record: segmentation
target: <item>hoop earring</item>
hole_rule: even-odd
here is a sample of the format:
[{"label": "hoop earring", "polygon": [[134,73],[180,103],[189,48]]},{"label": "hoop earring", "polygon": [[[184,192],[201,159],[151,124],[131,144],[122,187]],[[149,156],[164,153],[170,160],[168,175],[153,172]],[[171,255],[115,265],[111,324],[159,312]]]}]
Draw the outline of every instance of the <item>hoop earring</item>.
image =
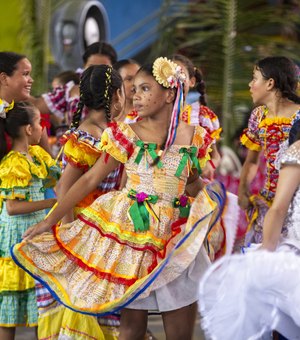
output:
[{"label": "hoop earring", "polygon": [[120,103],[118,102],[119,103],[114,103],[113,106],[114,110],[117,111],[121,111],[122,108]]}]

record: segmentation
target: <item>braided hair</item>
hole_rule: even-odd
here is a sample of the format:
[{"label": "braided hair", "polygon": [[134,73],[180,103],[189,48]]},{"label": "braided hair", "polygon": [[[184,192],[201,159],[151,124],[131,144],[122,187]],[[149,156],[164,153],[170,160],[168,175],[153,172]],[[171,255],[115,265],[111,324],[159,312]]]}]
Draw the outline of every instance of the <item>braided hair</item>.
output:
[{"label": "braided hair", "polygon": [[274,88],[279,90],[283,98],[287,98],[295,103],[300,104],[300,97],[296,93],[298,85],[298,70],[297,66],[290,58],[284,57],[278,56],[280,57],[267,57],[263,59],[258,61],[255,65],[256,69],[260,71],[264,79],[268,79],[272,78],[274,81]]},{"label": "braided hair", "polygon": [[117,71],[113,70],[111,66],[105,65],[93,65],[86,69],[82,74],[79,85],[80,91],[80,95],[78,105],[71,124],[71,128],[78,128],[83,108],[85,106],[89,109],[99,110],[104,109],[107,122],[111,122],[111,114],[110,112],[113,95],[117,90],[122,88],[122,81],[121,77]]},{"label": "braided hair", "polygon": [[199,69],[195,67],[190,59],[183,55],[179,54],[173,54],[175,55],[171,56],[171,60],[181,62],[186,68],[188,72],[189,76],[190,79],[194,77],[195,77],[196,81],[195,88],[196,90],[199,94],[199,99],[198,99],[200,104],[203,105],[207,106],[206,95],[206,88],[205,83],[203,79],[202,73]]}]

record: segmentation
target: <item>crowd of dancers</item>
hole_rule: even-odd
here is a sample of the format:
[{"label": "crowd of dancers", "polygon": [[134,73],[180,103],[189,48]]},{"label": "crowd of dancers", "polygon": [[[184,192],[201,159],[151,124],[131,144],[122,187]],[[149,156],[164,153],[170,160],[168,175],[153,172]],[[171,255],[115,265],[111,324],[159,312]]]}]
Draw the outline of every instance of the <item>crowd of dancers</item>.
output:
[{"label": "crowd of dancers", "polygon": [[[300,175],[300,98],[298,94],[298,69],[295,63],[286,57],[267,57],[255,63],[249,87],[254,107],[239,142],[248,150],[241,169],[231,177],[217,170],[224,166],[225,152],[218,146],[222,130],[218,117],[207,105],[204,80],[201,71],[184,55],[159,56],[151,63],[142,65],[131,59],[119,60],[113,47],[105,42],[97,42],[87,47],[83,57],[84,69],[63,72],[53,79],[51,91],[38,97],[31,96],[31,63],[26,56],[11,52],[0,52],[0,340],[13,340],[17,326],[36,327],[38,339],[155,339],[147,327],[148,313],[160,313],[167,340],[192,340],[198,309],[201,315],[201,325],[208,339],[299,339],[300,330],[298,272],[300,229],[299,193]],[[190,90],[199,92],[199,99],[189,105],[186,100]],[[55,144],[49,137],[49,131],[56,131]],[[247,218],[243,218],[239,207],[243,208]]]}]

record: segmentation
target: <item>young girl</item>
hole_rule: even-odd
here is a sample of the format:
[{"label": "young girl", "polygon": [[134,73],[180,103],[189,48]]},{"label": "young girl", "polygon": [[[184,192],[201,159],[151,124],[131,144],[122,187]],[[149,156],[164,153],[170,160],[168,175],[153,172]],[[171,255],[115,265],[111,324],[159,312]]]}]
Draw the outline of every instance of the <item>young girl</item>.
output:
[{"label": "young girl", "polygon": [[[24,234],[25,240],[14,247],[13,253],[16,261],[33,275],[46,283],[56,297],[69,307],[84,313],[99,314],[111,313],[121,309],[121,320],[120,339],[141,339],[146,333],[148,309],[156,309],[162,313],[165,330],[168,339],[191,339],[193,331],[193,305],[197,300],[197,280],[209,262],[203,244],[216,205],[208,193],[215,197],[213,187],[199,191],[203,187],[198,175],[207,160],[211,138],[203,128],[190,126],[179,120],[183,75],[178,66],[166,58],[158,58],[153,64],[141,68],[135,78],[134,106],[143,119],[136,124],[128,125],[122,123],[114,124],[102,133],[101,148],[107,153],[98,159],[94,166],[74,184],[52,213],[43,221]],[[51,229],[73,206],[90,192],[120,163],[124,163],[128,178],[124,189],[102,195],[90,206],[85,209],[73,223]],[[197,196],[194,200],[184,195],[186,187],[192,196]],[[223,196],[217,195],[221,202]]]},{"label": "young girl", "polygon": [[[93,166],[102,153],[99,147],[102,133],[113,117],[119,114],[123,107],[125,100],[121,76],[109,66],[100,65],[98,66],[91,66],[83,72],[80,83],[80,100],[77,111],[73,118],[71,129],[64,134],[62,141],[64,148],[63,160],[66,164],[61,178],[57,186],[58,198],[63,198],[71,186],[86,172]],[[79,315],[60,304],[38,283],[37,295],[39,310],[38,334],[40,339],[53,339],[62,335],[77,338],[83,333],[86,339],[116,339],[118,334],[117,330],[112,327],[104,327],[108,325],[115,325],[118,321],[113,317],[99,320],[102,326],[100,327],[95,318],[91,316]],[[117,188],[120,174],[119,167],[102,181],[95,190],[78,203],[73,212],[73,209],[63,217],[62,222],[66,223],[73,221],[77,214],[101,195]],[[88,114],[84,121],[79,126],[83,105],[88,109]],[[120,108],[117,112],[114,107]]]},{"label": "young girl", "polygon": [[[18,241],[29,226],[42,220],[45,216],[45,209],[50,208],[56,203],[55,199],[44,199],[44,190],[46,186],[54,185],[59,176],[60,171],[55,162],[41,147],[32,145],[39,143],[43,129],[40,125],[40,112],[29,104],[20,102],[12,108],[3,110],[0,114],[0,136],[1,144],[0,157],[1,161],[0,166],[0,248],[0,338],[4,340],[14,339],[15,326],[37,326],[37,306],[33,279],[21,269],[11,260],[10,247]],[[7,155],[4,132],[12,139],[12,149]]]},{"label": "young girl", "polygon": [[[300,240],[299,215],[300,210],[300,121],[297,121],[292,127],[289,139],[290,147],[286,151],[279,154],[279,159],[275,162],[281,166],[276,193],[272,204],[265,217],[263,227],[263,241],[259,251],[248,252],[244,255],[231,256],[217,263],[207,272],[200,288],[202,306],[203,324],[209,338],[236,339],[269,339],[272,330],[276,329],[288,339],[298,339],[300,332],[299,292]],[[282,237],[283,229],[287,231],[286,236]]]},{"label": "young girl", "polygon": [[[292,122],[300,118],[300,99],[296,94],[298,83],[298,79],[296,66],[292,61],[285,57],[268,57],[259,61],[254,67],[252,80],[249,85],[254,105],[259,105],[251,114],[248,126],[241,138],[241,142],[249,149],[245,162],[242,169],[238,193],[239,199],[239,204],[243,209],[247,209],[247,213],[249,222],[248,228],[249,232],[246,238],[247,242],[252,241],[256,243],[260,243],[262,239],[262,229],[263,219],[267,211],[271,205],[275,194],[278,177],[278,171],[274,165],[275,158],[280,146],[288,137]],[[251,196],[248,189],[249,185],[255,174],[259,155],[263,150],[266,161],[266,172],[265,183],[259,194]]]},{"label": "young girl", "polygon": [[131,122],[130,118],[135,116],[133,106],[133,90],[134,78],[136,74],[140,67],[140,65],[135,61],[131,59],[123,59],[114,64],[113,68],[118,71],[122,78],[124,86],[125,94],[126,99],[124,109],[123,107],[122,115],[119,120],[129,123]]},{"label": "young girl", "polygon": [[193,88],[199,93],[199,100],[193,103],[185,105],[184,109],[181,114],[181,119],[187,123],[194,126],[200,125],[208,131],[215,142],[212,145],[211,158],[202,173],[202,177],[212,180],[216,169],[220,163],[220,155],[217,149],[216,143],[220,138],[221,129],[219,120],[217,116],[207,105],[205,94],[206,94],[205,84],[200,70],[194,66],[190,59],[180,54],[176,54],[171,57],[177,64],[183,68],[187,77],[185,84],[185,97],[187,97],[190,89]]}]

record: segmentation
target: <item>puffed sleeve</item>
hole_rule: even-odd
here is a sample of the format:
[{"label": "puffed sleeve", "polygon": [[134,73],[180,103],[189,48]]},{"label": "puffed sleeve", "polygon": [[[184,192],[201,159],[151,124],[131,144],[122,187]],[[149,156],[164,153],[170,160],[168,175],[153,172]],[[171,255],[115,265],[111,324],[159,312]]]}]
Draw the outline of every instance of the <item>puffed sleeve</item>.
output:
[{"label": "puffed sleeve", "polygon": [[37,145],[29,147],[29,151],[34,160],[34,164],[31,164],[31,170],[32,174],[43,180],[44,188],[51,188],[55,186],[61,174],[61,170],[56,162],[44,149]]},{"label": "puffed sleeve", "polygon": [[62,145],[64,145],[64,157],[65,161],[74,167],[82,169],[86,171],[94,165],[97,160],[101,155],[100,144],[100,139],[98,139],[86,132],[81,130],[71,129],[64,134],[60,140]]},{"label": "puffed sleeve", "polygon": [[50,111],[56,116],[61,119],[64,119],[66,113],[68,109],[68,101],[70,96],[70,92],[74,85],[75,85],[73,81],[71,81],[66,84],[62,86],[57,87],[50,92],[43,94],[42,96]]},{"label": "puffed sleeve", "polygon": [[198,152],[197,155],[199,163],[201,168],[205,167],[207,161],[211,158],[210,155],[211,150],[212,152],[211,146],[213,142],[213,140],[209,133],[203,127],[199,126],[197,126],[195,131],[193,139],[192,144],[198,148]]},{"label": "puffed sleeve", "polygon": [[30,192],[28,189],[32,176],[30,169],[30,164],[26,157],[18,153],[12,151],[3,158],[0,164],[0,199],[23,199],[30,200]]},{"label": "puffed sleeve", "polygon": [[217,141],[220,139],[220,135],[222,131],[218,117],[209,107],[202,105],[200,105],[199,116],[199,125],[206,129],[214,140]]},{"label": "puffed sleeve", "polygon": [[285,165],[300,165],[300,141],[297,141],[294,143],[285,151],[280,160],[281,166],[281,167]]},{"label": "puffed sleeve", "polygon": [[265,111],[265,107],[263,106],[259,106],[252,111],[248,122],[248,126],[243,132],[240,138],[241,143],[249,149],[255,151],[261,151],[262,148],[260,143],[259,136],[259,125],[263,117]]},{"label": "puffed sleeve", "polygon": [[101,149],[121,163],[126,163],[129,158],[132,154],[134,150],[134,147],[132,142],[133,138],[133,132],[127,124],[121,123],[112,123],[103,133],[101,139]]}]

